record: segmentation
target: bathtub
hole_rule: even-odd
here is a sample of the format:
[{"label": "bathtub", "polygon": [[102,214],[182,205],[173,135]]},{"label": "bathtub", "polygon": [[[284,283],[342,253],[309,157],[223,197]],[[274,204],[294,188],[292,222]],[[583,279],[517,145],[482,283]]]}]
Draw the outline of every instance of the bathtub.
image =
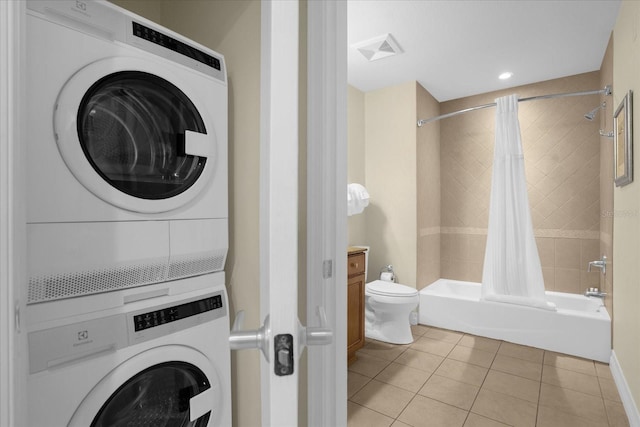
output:
[{"label": "bathtub", "polygon": [[480,283],[440,279],[419,291],[420,298],[419,309],[419,323],[424,325],[438,327],[506,341],[609,363],[611,352],[611,319],[602,301],[598,298],[572,294],[546,291],[547,300],[556,304],[557,311],[553,311],[499,302],[480,301]]}]

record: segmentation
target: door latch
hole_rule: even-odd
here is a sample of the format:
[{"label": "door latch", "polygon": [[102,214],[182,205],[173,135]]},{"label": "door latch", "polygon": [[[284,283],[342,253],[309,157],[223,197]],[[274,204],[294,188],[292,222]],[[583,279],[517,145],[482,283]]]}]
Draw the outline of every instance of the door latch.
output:
[{"label": "door latch", "polygon": [[274,348],[275,359],[274,370],[276,375],[281,376],[291,375],[294,371],[293,344],[293,336],[290,334],[281,334],[276,336],[274,342],[275,350]]}]

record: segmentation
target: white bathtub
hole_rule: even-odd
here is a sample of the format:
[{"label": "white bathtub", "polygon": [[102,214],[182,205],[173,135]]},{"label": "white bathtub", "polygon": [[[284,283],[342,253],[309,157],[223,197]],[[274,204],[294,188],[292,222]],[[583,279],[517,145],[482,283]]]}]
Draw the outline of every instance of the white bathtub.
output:
[{"label": "white bathtub", "polygon": [[446,279],[440,279],[420,291],[419,316],[419,324],[444,328],[544,349],[609,363],[611,352],[611,319],[601,299],[581,295],[546,291],[547,300],[556,304],[557,311],[553,311],[499,302],[480,301],[480,284]]}]

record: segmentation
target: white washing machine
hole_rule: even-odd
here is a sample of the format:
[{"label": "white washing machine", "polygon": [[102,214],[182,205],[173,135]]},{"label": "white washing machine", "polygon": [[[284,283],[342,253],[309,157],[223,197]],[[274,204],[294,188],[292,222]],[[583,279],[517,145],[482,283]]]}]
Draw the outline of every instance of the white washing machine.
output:
[{"label": "white washing machine", "polygon": [[227,111],[227,83],[224,56],[108,2],[76,0],[64,1],[27,1],[27,115],[29,122],[26,131],[29,304],[157,283],[223,270],[228,247]]},{"label": "white washing machine", "polygon": [[[27,382],[28,414],[26,425],[33,427],[183,427],[231,426],[231,406],[228,304],[224,284],[185,293],[138,300],[105,310],[64,316],[58,309],[51,317],[44,312],[31,316],[28,326],[29,374]],[[207,280],[207,274],[195,278],[181,279],[186,282]],[[81,305],[87,296],[77,298],[77,304]]]}]

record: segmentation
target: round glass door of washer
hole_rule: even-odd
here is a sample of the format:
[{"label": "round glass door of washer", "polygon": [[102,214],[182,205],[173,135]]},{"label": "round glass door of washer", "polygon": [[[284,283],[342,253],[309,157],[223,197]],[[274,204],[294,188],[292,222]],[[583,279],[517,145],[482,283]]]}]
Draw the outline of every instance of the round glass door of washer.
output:
[{"label": "round glass door of washer", "polygon": [[193,420],[190,420],[190,402],[192,398],[207,390],[211,387],[204,373],[196,367],[187,363],[175,362],[167,362],[148,368],[133,377],[114,392],[98,412],[90,427],[206,427],[211,416],[211,410]]}]

